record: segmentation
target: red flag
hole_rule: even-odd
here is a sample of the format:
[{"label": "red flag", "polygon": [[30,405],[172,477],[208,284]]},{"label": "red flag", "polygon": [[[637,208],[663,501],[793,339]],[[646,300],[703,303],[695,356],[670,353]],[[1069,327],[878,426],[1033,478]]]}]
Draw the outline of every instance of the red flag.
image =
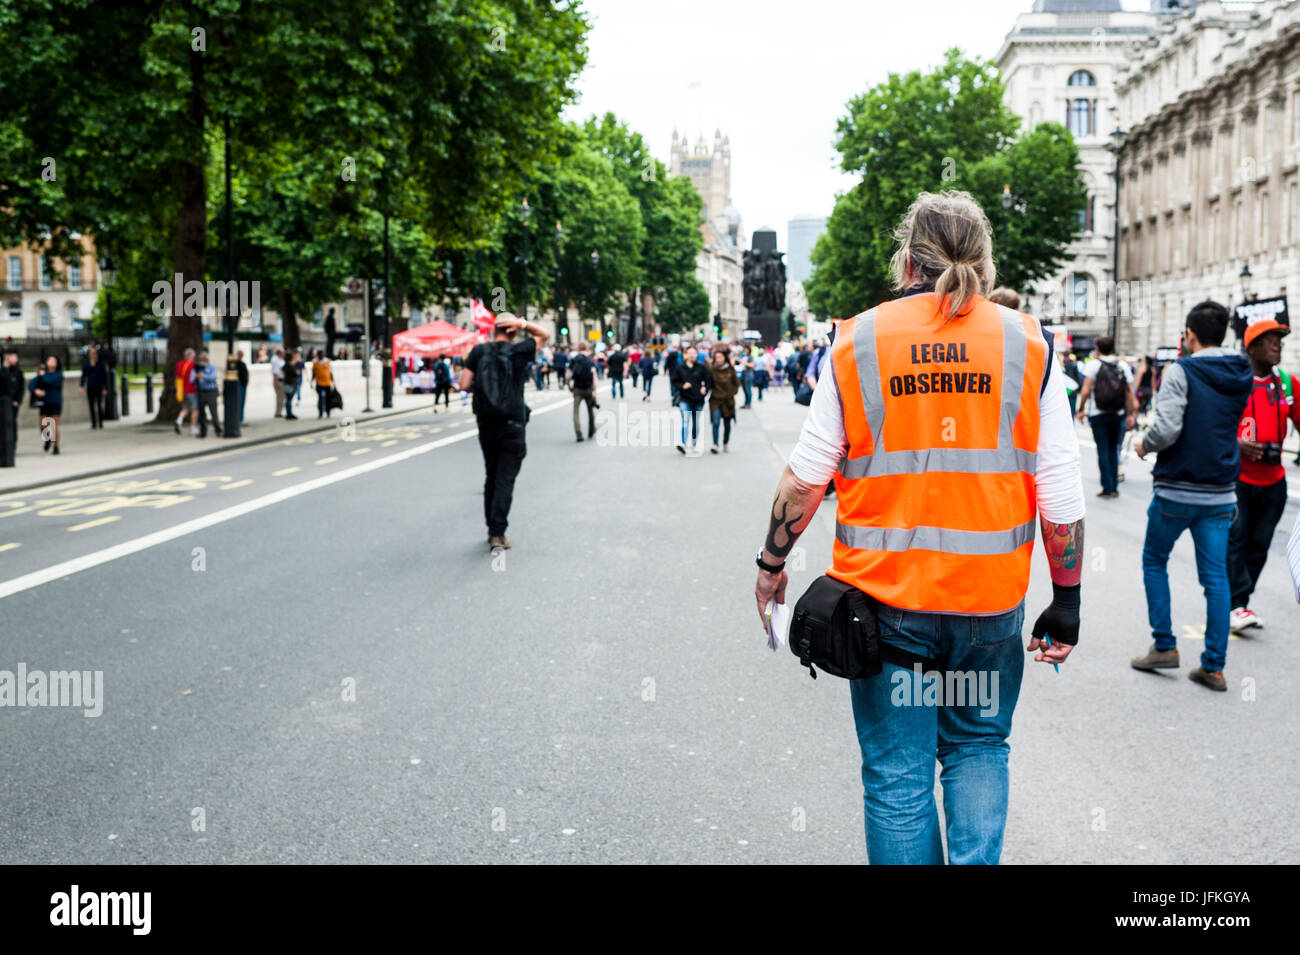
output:
[{"label": "red flag", "polygon": [[477,329],[484,335],[491,335],[495,322],[495,315],[487,309],[482,300],[474,299],[471,303],[471,316]]}]

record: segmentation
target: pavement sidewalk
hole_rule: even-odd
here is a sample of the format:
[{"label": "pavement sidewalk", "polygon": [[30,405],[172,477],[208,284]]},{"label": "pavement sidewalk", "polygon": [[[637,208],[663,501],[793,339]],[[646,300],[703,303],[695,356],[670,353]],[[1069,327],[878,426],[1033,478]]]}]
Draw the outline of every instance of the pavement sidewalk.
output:
[{"label": "pavement sidewalk", "polygon": [[[291,422],[274,416],[267,366],[255,366],[245,407],[245,416],[239,439],[217,438],[210,427],[205,440],[192,436],[186,424],[178,436],[170,423],[159,424],[141,410],[124,419],[104,423],[103,429],[91,430],[87,421],[61,425],[61,453],[57,456],[43,451],[39,433],[31,427],[20,427],[15,467],[0,469],[0,494],[29,489],[268,442],[422,409],[431,411],[432,395],[425,394],[406,395],[395,381],[392,409],[382,409],[378,373],[374,377],[370,392],[371,414],[360,411],[366,406],[364,379],[359,376],[359,362],[335,363],[336,367],[352,364],[358,369],[339,368],[338,382],[345,406],[328,418],[316,418],[316,397],[309,380],[304,386],[300,401],[295,403],[294,412],[301,420]],[[452,394],[452,412],[460,413],[461,396]]]}]

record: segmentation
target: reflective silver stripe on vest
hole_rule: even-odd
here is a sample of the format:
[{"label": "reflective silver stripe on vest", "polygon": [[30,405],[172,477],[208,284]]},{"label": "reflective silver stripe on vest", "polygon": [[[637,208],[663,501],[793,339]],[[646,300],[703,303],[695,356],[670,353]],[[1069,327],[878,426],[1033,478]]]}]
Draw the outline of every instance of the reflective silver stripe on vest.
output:
[{"label": "reflective silver stripe on vest", "polygon": [[837,522],[836,537],[842,544],[854,549],[901,552],[913,549],[922,549],[957,555],[987,556],[1011,553],[1034,540],[1034,520],[1004,531],[969,531],[927,526],[911,528],[894,528],[852,525]]},{"label": "reflective silver stripe on vest", "polygon": [[1003,328],[1003,359],[998,439],[997,449],[938,448],[890,451],[883,446],[882,435],[885,413],[882,383],[875,345],[875,308],[856,318],[854,334],[854,349],[861,386],[862,401],[873,442],[874,453],[855,458],[842,457],[839,471],[847,479],[937,471],[980,473],[1036,472],[1036,453],[1015,448],[1013,430],[1019,411],[1025,369],[1026,339],[1019,313],[1003,306],[998,306]]},{"label": "reflective silver stripe on vest", "polygon": [[850,479],[865,477],[933,472],[1001,473],[1020,471],[1032,474],[1036,472],[1036,453],[1012,448],[1009,454],[1000,449],[968,449],[943,447],[917,450],[894,451],[852,459],[842,458],[840,469],[843,476]]}]

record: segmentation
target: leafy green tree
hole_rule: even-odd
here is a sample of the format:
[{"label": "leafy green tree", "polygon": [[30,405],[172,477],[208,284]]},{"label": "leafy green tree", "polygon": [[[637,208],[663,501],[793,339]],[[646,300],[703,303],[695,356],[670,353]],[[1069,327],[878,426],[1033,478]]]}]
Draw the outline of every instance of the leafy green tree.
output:
[{"label": "leafy green tree", "polygon": [[657,320],[666,332],[682,332],[710,322],[710,300],[707,291],[697,277],[691,276],[690,281],[675,286],[667,292],[666,296],[657,308]]},{"label": "leafy green tree", "polygon": [[[373,226],[376,211],[418,225],[422,235],[403,229],[416,248],[478,244],[495,230],[522,185],[548,156],[561,108],[574,96],[573,81],[585,61],[586,16],[578,4],[559,8],[526,0],[430,0],[426,2],[327,0],[128,0],[102,5],[73,0],[0,0],[0,42],[9,61],[0,76],[0,96],[8,105],[0,127],[6,147],[0,157],[0,239],[50,244],[53,256],[65,250],[72,230],[89,234],[115,258],[154,236],[151,223],[168,222],[168,270],[199,281],[225,272],[208,255],[208,236],[221,195],[212,178],[226,116],[239,147],[254,153],[289,149],[290,165],[316,164],[315,178],[337,178],[355,193],[351,228]],[[197,317],[170,317],[169,366],[201,336]],[[261,210],[290,225],[299,213],[266,197]],[[265,264],[284,263],[264,227]],[[172,388],[164,387],[161,417],[174,415]],[[312,249],[298,231],[281,251]],[[279,281],[283,288],[302,288],[300,275]],[[46,158],[55,161],[57,177],[43,177]]]},{"label": "leafy green tree", "polygon": [[[848,114],[838,122],[836,143],[844,170],[861,175],[859,183],[838,198],[826,231],[813,250],[814,274],[805,286],[811,311],[824,316],[849,316],[893,296],[887,264],[896,247],[893,231],[919,192],[966,189],[982,204],[995,230],[995,257],[1008,284],[1024,285],[1051,272],[1063,260],[1086,195],[1078,166],[1077,150],[1063,129],[1047,123],[1019,137],[1020,120],[1003,103],[1004,86],[990,62],[949,50],[942,65],[932,71],[897,74],[849,101]],[[1006,183],[1018,199],[1007,226],[999,229],[1002,210],[999,198]]]}]

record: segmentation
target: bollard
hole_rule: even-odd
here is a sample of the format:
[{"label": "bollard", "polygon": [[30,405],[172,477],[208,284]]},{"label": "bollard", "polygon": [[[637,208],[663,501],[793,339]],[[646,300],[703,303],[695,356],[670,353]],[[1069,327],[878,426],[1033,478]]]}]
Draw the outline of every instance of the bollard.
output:
[{"label": "bollard", "polygon": [[121,397],[120,408],[120,417],[126,417],[129,413],[129,381],[127,373],[123,372],[120,377],[120,393]]},{"label": "bollard", "polygon": [[139,348],[132,349],[132,374],[137,375],[139,371]]},{"label": "bollard", "polygon": [[146,413],[152,415],[154,412],[153,388],[152,373],[147,373],[145,379]]}]

